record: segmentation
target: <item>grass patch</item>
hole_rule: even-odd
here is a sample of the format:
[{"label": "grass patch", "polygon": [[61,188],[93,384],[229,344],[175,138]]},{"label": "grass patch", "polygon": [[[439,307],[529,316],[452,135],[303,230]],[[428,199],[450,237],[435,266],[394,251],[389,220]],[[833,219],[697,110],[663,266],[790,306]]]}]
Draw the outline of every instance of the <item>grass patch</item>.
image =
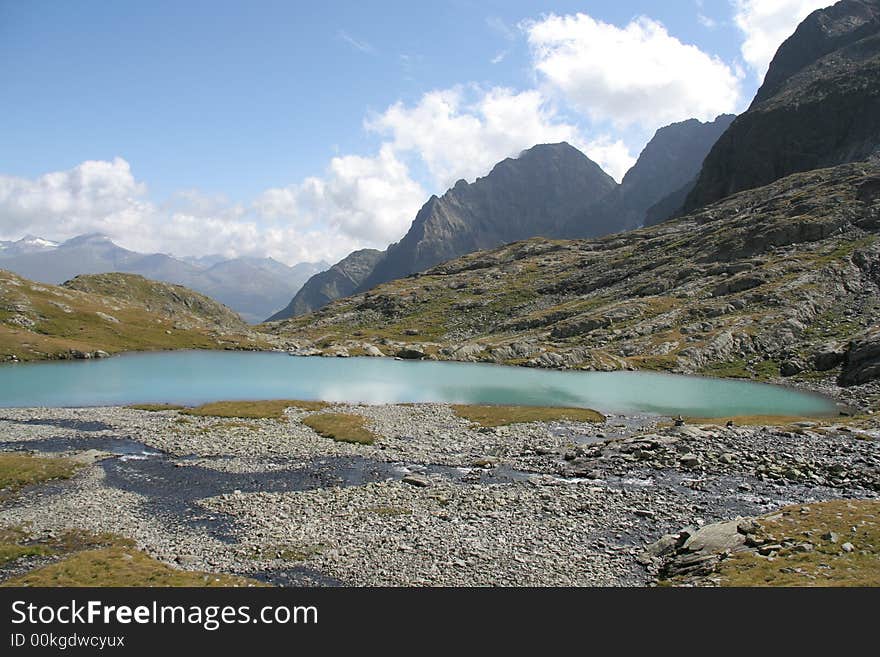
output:
[{"label": "grass patch", "polygon": [[496,427],[519,423],[558,421],[567,421],[601,423],[605,421],[605,417],[600,413],[591,409],[571,408],[515,406],[491,405],[453,405],[452,409],[458,416],[484,427]]},{"label": "grass patch", "polygon": [[24,531],[19,528],[0,528],[0,566],[17,560],[24,557],[35,556],[43,556],[52,552],[50,547],[43,545],[26,543],[27,535]]},{"label": "grass patch", "polygon": [[0,453],[0,493],[14,493],[26,486],[51,480],[71,478],[81,465],[69,459],[60,457],[40,457],[22,453]]},{"label": "grass patch", "polygon": [[303,423],[316,431],[320,435],[341,442],[368,445],[372,445],[378,437],[366,427],[366,418],[359,415],[340,413],[320,413],[303,418]]},{"label": "grass patch", "polygon": [[283,419],[285,409],[291,407],[309,411],[317,411],[325,409],[329,404],[325,402],[315,401],[285,400],[267,400],[262,401],[224,401],[210,403],[180,411],[186,415],[208,417],[214,417],[248,419]]},{"label": "grass patch", "polygon": [[[787,542],[810,543],[814,548],[810,551],[800,551],[795,547],[783,547],[772,561],[750,552],[736,554],[721,562],[719,569],[721,586],[751,587],[756,586],[880,586],[880,500],[837,500],[827,502],[811,504],[807,507],[792,506],[758,520],[761,527],[758,537],[781,543]],[[854,547],[851,552],[844,551],[842,545],[849,543]],[[830,533],[836,534],[837,542],[831,542]]]},{"label": "grass patch", "polygon": [[678,359],[673,353],[668,355],[652,356],[640,356],[627,358],[627,361],[640,370],[662,371],[671,372],[678,366]]},{"label": "grass patch", "polygon": [[127,586],[245,586],[262,585],[254,581],[234,576],[201,572],[180,571],[158,561],[136,548],[134,540],[107,533],[96,534],[81,530],[68,530],[53,538],[34,540],[20,527],[0,529],[0,565],[22,558],[38,556],[53,557],[55,561],[3,582],[0,586]]},{"label": "grass patch", "polygon": [[707,375],[722,378],[737,378],[748,379],[753,377],[752,372],[748,369],[747,364],[744,359],[734,359],[736,360],[712,363],[703,368],[701,373]]},{"label": "grass patch", "polygon": [[109,587],[223,587],[260,585],[253,580],[229,575],[177,570],[152,558],[143,552],[129,547],[110,547],[101,549],[78,552],[55,563],[47,565],[20,576],[3,582],[1,586],[18,587],[86,587],[90,586]]},{"label": "grass patch", "polygon": [[157,404],[135,404],[127,406],[126,408],[137,410],[152,412],[172,411],[185,409],[187,407],[174,404],[167,404],[159,403]]}]

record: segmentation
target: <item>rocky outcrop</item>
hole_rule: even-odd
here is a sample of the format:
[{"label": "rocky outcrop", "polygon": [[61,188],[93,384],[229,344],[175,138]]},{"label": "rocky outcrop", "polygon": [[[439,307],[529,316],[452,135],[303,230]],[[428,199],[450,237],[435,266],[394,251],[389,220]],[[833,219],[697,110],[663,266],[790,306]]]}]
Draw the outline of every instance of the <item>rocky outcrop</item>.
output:
[{"label": "rocky outcrop", "polygon": [[849,345],[843,358],[844,362],[843,370],[840,379],[841,385],[856,385],[880,378],[880,326],[875,326],[854,339]]},{"label": "rocky outcrop", "polygon": [[626,174],[620,187],[572,223],[568,232],[570,237],[590,237],[596,234],[583,231],[582,225],[589,226],[600,216],[605,218],[601,223],[615,226],[618,231],[651,225],[669,217],[682,206],[685,195],[681,191],[692,187],[707,155],[719,138],[735,119],[735,115],[722,115],[710,122],[701,122],[695,119],[673,124],[659,129],[641,153],[637,162]]},{"label": "rocky outcrop", "polygon": [[271,322],[302,315],[322,307],[333,300],[347,296],[354,292],[371,272],[383,255],[381,251],[370,249],[365,249],[352,253],[326,271],[314,275],[306,282],[284,309],[265,320]]},{"label": "rocky outcrop", "polygon": [[791,174],[865,159],[880,149],[880,0],[843,0],[834,6],[812,13],[780,48],[770,67],[764,83],[747,112],[737,118],[712,149],[706,160],[696,185],[685,202],[685,211],[692,211],[739,191],[760,187]]}]

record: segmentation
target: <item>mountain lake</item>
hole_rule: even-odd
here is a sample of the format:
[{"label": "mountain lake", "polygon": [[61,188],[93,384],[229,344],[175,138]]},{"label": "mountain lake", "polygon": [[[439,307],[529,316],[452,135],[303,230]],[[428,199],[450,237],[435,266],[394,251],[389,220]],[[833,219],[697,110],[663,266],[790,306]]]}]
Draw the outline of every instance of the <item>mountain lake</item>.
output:
[{"label": "mountain lake", "polygon": [[717,417],[744,415],[812,416],[837,414],[841,407],[830,398],[781,386],[742,381],[646,372],[603,372],[561,371],[458,362],[404,361],[382,358],[346,358],[292,357],[281,352],[179,351],[173,352],[132,353],[101,360],[43,362],[0,366],[0,407],[76,407],[155,403],[197,404],[222,400],[298,399],[376,404],[393,403],[444,403],[584,407],[606,412]]}]

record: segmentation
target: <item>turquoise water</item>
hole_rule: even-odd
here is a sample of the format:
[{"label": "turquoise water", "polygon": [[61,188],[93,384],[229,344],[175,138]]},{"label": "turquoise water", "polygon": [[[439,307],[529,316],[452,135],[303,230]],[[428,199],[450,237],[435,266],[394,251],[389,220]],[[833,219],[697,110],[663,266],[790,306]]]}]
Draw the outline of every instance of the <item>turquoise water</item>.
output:
[{"label": "turquoise water", "polygon": [[830,399],[781,387],[736,381],[636,372],[595,373],[589,372],[566,372],[466,363],[400,361],[372,358],[305,358],[276,353],[191,351],[125,355],[104,360],[6,365],[0,366],[0,407],[117,405],[150,402],[192,404],[220,400],[281,398],[375,403],[435,402],[575,406],[610,412],[638,412],[708,416],[759,414],[796,415],[833,414],[838,409]]}]

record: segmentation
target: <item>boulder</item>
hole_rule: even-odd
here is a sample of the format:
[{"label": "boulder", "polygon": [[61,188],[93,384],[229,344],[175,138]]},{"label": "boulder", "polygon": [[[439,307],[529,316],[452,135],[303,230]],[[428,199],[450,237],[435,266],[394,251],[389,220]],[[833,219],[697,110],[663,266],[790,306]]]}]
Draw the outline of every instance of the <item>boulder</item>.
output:
[{"label": "boulder", "polygon": [[728,551],[732,552],[744,548],[746,536],[738,530],[743,518],[738,518],[730,521],[710,524],[700,528],[683,543],[682,549],[691,553],[716,554]]},{"label": "boulder", "polygon": [[871,328],[850,342],[845,353],[843,370],[839,380],[840,384],[846,386],[859,385],[880,378],[880,325]]},{"label": "boulder", "polygon": [[427,358],[427,354],[421,347],[413,345],[414,346],[405,347],[399,350],[396,354],[397,357],[406,360],[421,360]]},{"label": "boulder", "polygon": [[797,360],[793,359],[791,360],[787,360],[781,363],[780,368],[780,372],[783,377],[789,377],[794,376],[804,371],[804,364]]},{"label": "boulder", "polygon": [[840,344],[834,343],[829,343],[820,346],[813,355],[813,366],[816,371],[823,372],[833,369],[841,364],[844,360],[845,350]]},{"label": "boulder", "polygon": [[366,355],[372,357],[384,357],[385,355],[382,351],[375,346],[371,344],[366,344],[362,347]]}]

